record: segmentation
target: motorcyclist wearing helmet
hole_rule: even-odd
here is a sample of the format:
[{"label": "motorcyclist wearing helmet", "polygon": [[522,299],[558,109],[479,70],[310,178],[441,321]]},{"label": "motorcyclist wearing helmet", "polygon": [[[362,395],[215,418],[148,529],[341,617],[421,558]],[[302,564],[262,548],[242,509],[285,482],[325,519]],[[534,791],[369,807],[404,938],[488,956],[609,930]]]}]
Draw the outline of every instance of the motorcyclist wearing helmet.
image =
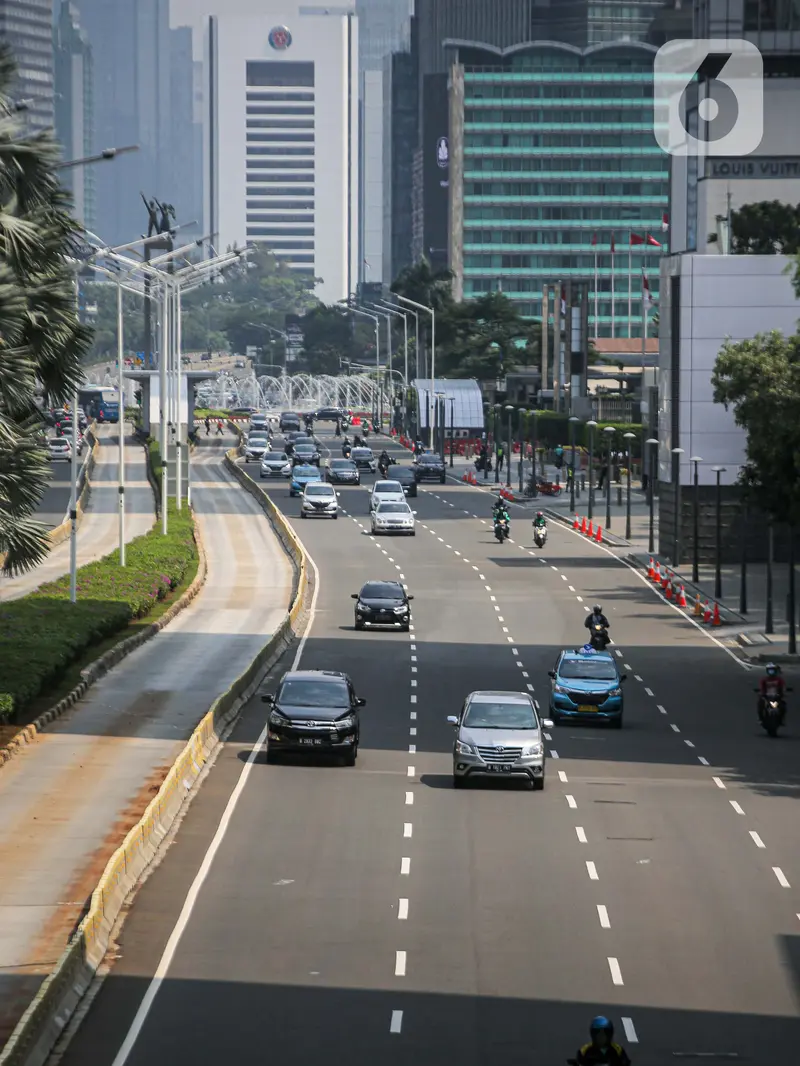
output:
[{"label": "motorcyclist wearing helmet", "polygon": [[611,626],[608,620],[602,612],[602,608],[598,603],[592,607],[592,612],[586,616],[584,624],[587,629],[591,629],[594,625],[599,624],[606,630]]},{"label": "motorcyclist wearing helmet", "polygon": [[501,519],[505,519],[510,521],[510,517],[506,503],[503,500],[499,499],[494,502],[492,513],[492,517],[495,522]]},{"label": "motorcyclist wearing helmet", "polygon": [[546,518],[542,511],[538,511],[533,521],[533,525],[534,529],[541,528],[546,529],[547,525]]},{"label": "motorcyclist wearing helmet", "polygon": [[631,1060],[622,1045],[614,1042],[614,1027],[612,1022],[604,1016],[598,1016],[593,1019],[590,1025],[590,1033],[591,1041],[580,1048],[575,1059],[578,1066],[597,1066],[601,1064],[612,1066],[631,1066]]},{"label": "motorcyclist wearing helmet", "polygon": [[382,471],[388,471],[390,463],[390,458],[388,453],[385,449],[381,452],[378,463],[379,467]]},{"label": "motorcyclist wearing helmet", "polygon": [[760,696],[758,709],[759,713],[759,720],[761,720],[766,699],[770,697],[779,699],[785,711],[785,699],[786,685],[779,666],[773,663],[767,663],[765,669],[765,673],[760,680],[759,685]]}]

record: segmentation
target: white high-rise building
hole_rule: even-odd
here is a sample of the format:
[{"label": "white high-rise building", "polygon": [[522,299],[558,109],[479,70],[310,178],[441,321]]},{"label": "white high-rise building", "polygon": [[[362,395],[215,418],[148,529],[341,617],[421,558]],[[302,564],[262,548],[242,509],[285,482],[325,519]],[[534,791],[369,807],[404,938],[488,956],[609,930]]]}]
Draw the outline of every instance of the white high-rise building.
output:
[{"label": "white high-rise building", "polygon": [[358,199],[358,35],[356,13],[347,7],[313,7],[286,0],[265,0],[250,15],[234,11],[209,17],[206,28],[205,229],[217,235],[216,247],[262,242],[294,269],[323,279],[315,292],[324,302],[335,302],[354,290],[358,275],[359,224]]}]

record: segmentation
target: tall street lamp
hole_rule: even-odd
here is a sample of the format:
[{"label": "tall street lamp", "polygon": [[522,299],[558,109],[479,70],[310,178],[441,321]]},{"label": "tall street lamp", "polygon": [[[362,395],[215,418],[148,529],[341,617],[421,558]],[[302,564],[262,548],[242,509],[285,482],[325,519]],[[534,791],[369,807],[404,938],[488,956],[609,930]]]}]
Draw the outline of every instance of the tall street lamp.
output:
[{"label": "tall street lamp", "polygon": [[72,160],[63,161],[54,165],[53,170],[63,170],[92,164],[97,162],[110,161],[124,153],[134,152],[139,150],[139,145],[131,145],[104,149],[99,153]]},{"label": "tall street lamp", "polygon": [[507,473],[506,480],[506,487],[510,489],[511,485],[511,459],[513,452],[512,421],[512,415],[514,411],[514,406],[508,403],[505,407],[507,415],[507,442],[508,453],[506,457],[506,469]]},{"label": "tall street lamp", "polygon": [[503,406],[499,403],[493,404],[494,416],[494,449],[495,453],[494,472],[494,478],[495,484],[499,484],[499,434],[501,427],[501,418],[500,413]]},{"label": "tall street lamp", "polygon": [[589,477],[588,517],[591,522],[593,516],[594,494],[594,432],[598,425],[597,421],[593,419],[586,422],[589,429],[589,465],[588,469]]},{"label": "tall street lamp", "polygon": [[748,611],[747,596],[747,546],[748,514],[748,506],[746,500],[743,502],[740,526],[741,545],[740,568],[740,588],[739,611],[741,615],[746,615]]},{"label": "tall street lamp", "polygon": [[680,464],[680,456],[684,453],[684,449],[676,447],[671,450],[673,465],[673,489],[675,510],[674,515],[673,542],[673,554],[672,565],[677,568],[680,564],[681,507]]},{"label": "tall street lamp", "polygon": [[767,553],[766,576],[766,603],[765,634],[774,634],[773,613],[773,570],[774,536],[773,526],[771,518],[768,523],[768,538]]},{"label": "tall street lamp", "polygon": [[569,427],[569,441],[571,452],[571,456],[570,461],[571,465],[570,488],[570,511],[574,514],[575,506],[575,464],[576,460],[575,443],[575,434],[576,424],[581,420],[575,415],[569,417],[568,421]]},{"label": "tall street lamp", "polygon": [[455,398],[452,396],[449,397],[450,407],[450,444],[449,467],[452,469],[454,465],[454,410]]},{"label": "tall street lamp", "polygon": [[[413,316],[415,321],[415,354],[416,376],[420,378],[421,374],[420,356],[419,351],[420,346],[419,325],[419,312],[403,306],[399,304],[393,303],[388,300],[383,299],[379,302],[384,305],[402,311],[404,314]],[[399,299],[395,293],[390,292],[389,295]],[[406,379],[408,382],[408,371],[406,367]]]},{"label": "tall street lamp", "polygon": [[627,442],[627,456],[626,465],[627,469],[626,482],[626,540],[631,541],[631,477],[632,455],[632,442],[635,438],[635,434],[631,432],[626,432],[623,436]]},{"label": "tall street lamp", "polygon": [[649,515],[649,553],[653,554],[655,550],[654,531],[654,508],[655,496],[654,487],[657,449],[659,442],[657,438],[648,438],[645,442],[648,458],[648,493]]},{"label": "tall street lamp", "polygon": [[722,545],[721,522],[721,474],[726,471],[726,468],[721,466],[714,466],[711,470],[715,473],[716,479],[716,492],[715,543],[715,598],[718,602],[722,596],[721,567],[721,551]]},{"label": "tall street lamp", "polygon": [[389,313],[402,318],[404,327],[404,378],[407,383],[408,379],[408,311],[400,307],[385,300],[380,300],[378,304],[370,305],[381,309],[385,308]]},{"label": "tall street lamp", "polygon": [[[369,318],[373,321],[375,333],[376,359],[376,411],[380,401],[378,400],[380,380],[380,341],[379,328],[380,320],[377,314],[369,312],[353,306],[348,302],[348,298],[338,302],[345,304],[344,310]],[[378,411],[378,417],[380,417],[380,411]]]},{"label": "tall street lamp", "polygon": [[527,409],[521,408],[518,413],[518,429],[519,451],[518,473],[519,485],[519,492],[522,496],[524,489],[523,473],[524,467],[525,431],[527,421],[528,413]]},{"label": "tall street lamp", "polygon": [[433,307],[428,307],[424,305],[398,294],[398,298],[402,304],[407,304],[421,311],[427,311],[431,316],[431,340],[430,344],[431,352],[430,379],[430,389],[428,395],[429,444],[430,448],[433,449],[433,434],[432,413],[433,395],[435,375],[435,311]]},{"label": "tall street lamp", "polygon": [[606,529],[610,531],[611,525],[611,492],[612,470],[612,443],[615,432],[614,428],[610,426],[606,426],[603,430],[607,440],[607,460],[606,483]]},{"label": "tall street lamp", "polygon": [[699,481],[698,470],[699,464],[703,461],[702,457],[696,456],[692,456],[689,461],[693,464],[693,548],[692,575],[692,581],[696,586],[699,581]]}]

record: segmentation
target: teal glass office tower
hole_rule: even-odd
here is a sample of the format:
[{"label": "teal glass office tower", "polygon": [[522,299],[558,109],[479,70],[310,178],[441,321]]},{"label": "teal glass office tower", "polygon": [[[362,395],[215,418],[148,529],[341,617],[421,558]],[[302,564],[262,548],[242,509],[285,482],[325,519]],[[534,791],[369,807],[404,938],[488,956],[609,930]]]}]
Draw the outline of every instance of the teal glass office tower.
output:
[{"label": "teal glass office tower", "polygon": [[658,261],[669,239],[664,224],[668,210],[669,159],[656,144],[652,130],[652,68],[654,49],[646,44],[618,41],[581,48],[559,43],[527,44],[493,52],[486,48],[459,48],[450,76],[450,259],[464,298],[501,288],[528,318],[541,315],[541,285],[570,279],[590,281],[589,335],[623,338],[642,336],[642,273],[644,268],[654,302],[658,299]]}]

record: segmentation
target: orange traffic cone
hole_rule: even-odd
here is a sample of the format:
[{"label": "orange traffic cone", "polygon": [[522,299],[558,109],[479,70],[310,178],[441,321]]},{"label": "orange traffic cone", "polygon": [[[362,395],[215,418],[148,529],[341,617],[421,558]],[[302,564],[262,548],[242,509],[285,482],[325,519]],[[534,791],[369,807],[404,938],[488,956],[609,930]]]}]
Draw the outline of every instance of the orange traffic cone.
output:
[{"label": "orange traffic cone", "polygon": [[598,543],[602,543],[602,526],[598,525],[594,539]]},{"label": "orange traffic cone", "polygon": [[703,619],[703,623],[706,624],[710,623],[712,618],[712,614],[711,609],[709,605],[709,602],[706,598],[704,606]]},{"label": "orange traffic cone", "polygon": [[661,578],[660,561],[657,560],[656,563],[655,571],[653,579],[656,584],[660,584]]},{"label": "orange traffic cone", "polygon": [[578,514],[576,512],[573,525],[573,529],[578,531],[580,527],[579,518]]},{"label": "orange traffic cone", "polygon": [[586,532],[588,537],[591,538],[593,537],[593,525],[591,519],[588,524],[588,527]]},{"label": "orange traffic cone", "polygon": [[665,591],[665,595],[667,600],[671,601],[673,597],[674,575],[673,574],[666,584]]},{"label": "orange traffic cone", "polygon": [[666,591],[670,579],[669,576],[669,570],[665,567],[661,582],[662,590]]},{"label": "orange traffic cone", "polygon": [[687,603],[684,586],[685,585],[681,584],[676,602],[676,606],[683,608],[687,608]]},{"label": "orange traffic cone", "polygon": [[651,556],[649,559],[649,563],[647,576],[649,580],[653,580],[655,575],[653,558]]},{"label": "orange traffic cone", "polygon": [[721,626],[721,622],[719,609],[719,605],[715,602],[713,616],[712,625],[715,627]]},{"label": "orange traffic cone", "polygon": [[699,593],[698,592],[695,602],[693,612],[694,617],[701,617],[703,612]]},{"label": "orange traffic cone", "polygon": [[581,522],[580,531],[582,534],[586,534],[587,526],[587,521],[584,515]]}]

